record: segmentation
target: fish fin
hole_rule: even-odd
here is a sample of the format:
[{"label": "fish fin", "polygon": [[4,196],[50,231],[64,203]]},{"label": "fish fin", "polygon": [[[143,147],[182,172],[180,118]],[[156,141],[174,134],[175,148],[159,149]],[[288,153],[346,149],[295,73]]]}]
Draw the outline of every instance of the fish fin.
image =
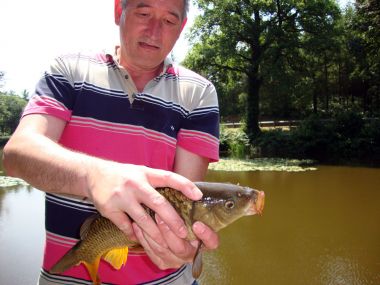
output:
[{"label": "fish fin", "polygon": [[100,261],[100,257],[97,257],[93,263],[83,262],[92,280],[94,285],[100,285],[101,283],[98,273],[99,265]]},{"label": "fish fin", "polygon": [[201,250],[203,243],[200,241],[195,255],[193,260],[192,273],[193,278],[198,279],[200,276],[202,272],[203,266],[203,254]]},{"label": "fish fin", "polygon": [[85,220],[80,229],[80,237],[82,241],[87,235],[89,231],[91,225],[93,221],[97,219],[100,215],[98,214],[94,214]]},{"label": "fish fin", "polygon": [[116,248],[109,251],[103,256],[103,259],[112,265],[115,269],[119,270],[122,266],[126,264],[127,259],[128,255],[128,247],[123,247],[121,248]]},{"label": "fish fin", "polygon": [[76,251],[80,244],[80,241],[71,249],[53,265],[49,271],[50,273],[54,274],[61,273],[67,270],[76,265],[80,265],[81,261],[78,256],[77,257]]}]

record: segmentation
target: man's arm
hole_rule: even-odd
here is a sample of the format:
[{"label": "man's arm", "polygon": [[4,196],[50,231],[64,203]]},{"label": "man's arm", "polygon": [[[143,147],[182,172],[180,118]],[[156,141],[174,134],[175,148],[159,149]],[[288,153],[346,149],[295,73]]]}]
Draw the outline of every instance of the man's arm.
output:
[{"label": "man's arm", "polygon": [[[198,242],[189,242],[183,239],[178,238],[158,215],[156,218],[158,226],[167,242],[169,248],[164,248],[154,240],[147,235],[138,227],[134,226],[135,231],[138,239],[153,262],[162,269],[173,268],[177,268],[185,263],[192,262],[195,253],[198,246]],[[202,181],[206,174],[209,162],[209,159],[200,156],[190,152],[180,147],[177,147],[174,169],[175,172],[184,176],[193,181]],[[202,241],[206,249],[216,249],[219,244],[219,237],[214,231],[202,223],[197,221],[193,226],[193,231],[200,241]]]},{"label": "man's arm", "polygon": [[178,189],[191,199],[199,199],[202,195],[192,182],[182,176],[170,172],[139,166],[108,161],[69,150],[57,144],[65,126],[65,121],[46,115],[28,115],[23,118],[15,132],[5,147],[3,154],[3,162],[8,175],[20,177],[43,191],[89,197],[101,214],[111,220],[130,237],[135,238],[131,222],[126,213],[153,239],[166,248],[166,242],[156,224],[141,206],[143,204],[149,207],[159,214],[162,219],[178,237],[185,237],[187,233],[184,223],[172,206],[153,188],[166,186]]}]

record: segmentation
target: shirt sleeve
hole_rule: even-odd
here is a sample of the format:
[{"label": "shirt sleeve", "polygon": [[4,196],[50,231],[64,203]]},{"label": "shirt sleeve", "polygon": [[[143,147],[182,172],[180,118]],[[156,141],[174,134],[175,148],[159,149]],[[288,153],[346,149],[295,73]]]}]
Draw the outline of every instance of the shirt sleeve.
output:
[{"label": "shirt sleeve", "polygon": [[217,95],[214,87],[210,82],[197,99],[195,105],[190,112],[184,121],[178,134],[177,141],[178,139],[177,145],[189,151],[207,158],[212,162],[219,161],[219,112]]},{"label": "shirt sleeve", "polygon": [[70,69],[70,65],[66,57],[57,57],[51,64],[37,84],[34,93],[23,112],[23,116],[31,114],[45,114],[54,116],[67,121],[71,118],[71,114],[75,99],[75,90]]}]

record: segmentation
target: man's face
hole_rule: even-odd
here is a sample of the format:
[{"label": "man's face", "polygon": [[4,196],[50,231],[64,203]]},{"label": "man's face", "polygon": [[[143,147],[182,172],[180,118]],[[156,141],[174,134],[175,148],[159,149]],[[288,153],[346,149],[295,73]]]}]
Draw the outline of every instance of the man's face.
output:
[{"label": "man's face", "polygon": [[145,69],[152,69],[157,68],[171,51],[182,30],[184,4],[184,0],[128,0],[126,9],[125,22],[121,24],[121,56],[120,60],[122,65],[126,64],[135,67]]}]

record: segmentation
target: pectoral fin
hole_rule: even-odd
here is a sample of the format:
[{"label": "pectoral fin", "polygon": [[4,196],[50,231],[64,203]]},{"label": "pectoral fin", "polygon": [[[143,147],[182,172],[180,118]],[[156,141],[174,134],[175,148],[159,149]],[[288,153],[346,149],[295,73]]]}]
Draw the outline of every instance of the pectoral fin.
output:
[{"label": "pectoral fin", "polygon": [[200,242],[197,249],[196,253],[194,257],[192,269],[192,274],[193,278],[198,279],[200,276],[202,272],[203,266],[203,254],[201,250],[203,244],[204,243]]},{"label": "pectoral fin", "polygon": [[121,248],[116,248],[107,252],[103,257],[103,259],[112,265],[115,269],[119,270],[122,266],[126,264],[127,259],[128,255],[128,247],[123,247]]}]

